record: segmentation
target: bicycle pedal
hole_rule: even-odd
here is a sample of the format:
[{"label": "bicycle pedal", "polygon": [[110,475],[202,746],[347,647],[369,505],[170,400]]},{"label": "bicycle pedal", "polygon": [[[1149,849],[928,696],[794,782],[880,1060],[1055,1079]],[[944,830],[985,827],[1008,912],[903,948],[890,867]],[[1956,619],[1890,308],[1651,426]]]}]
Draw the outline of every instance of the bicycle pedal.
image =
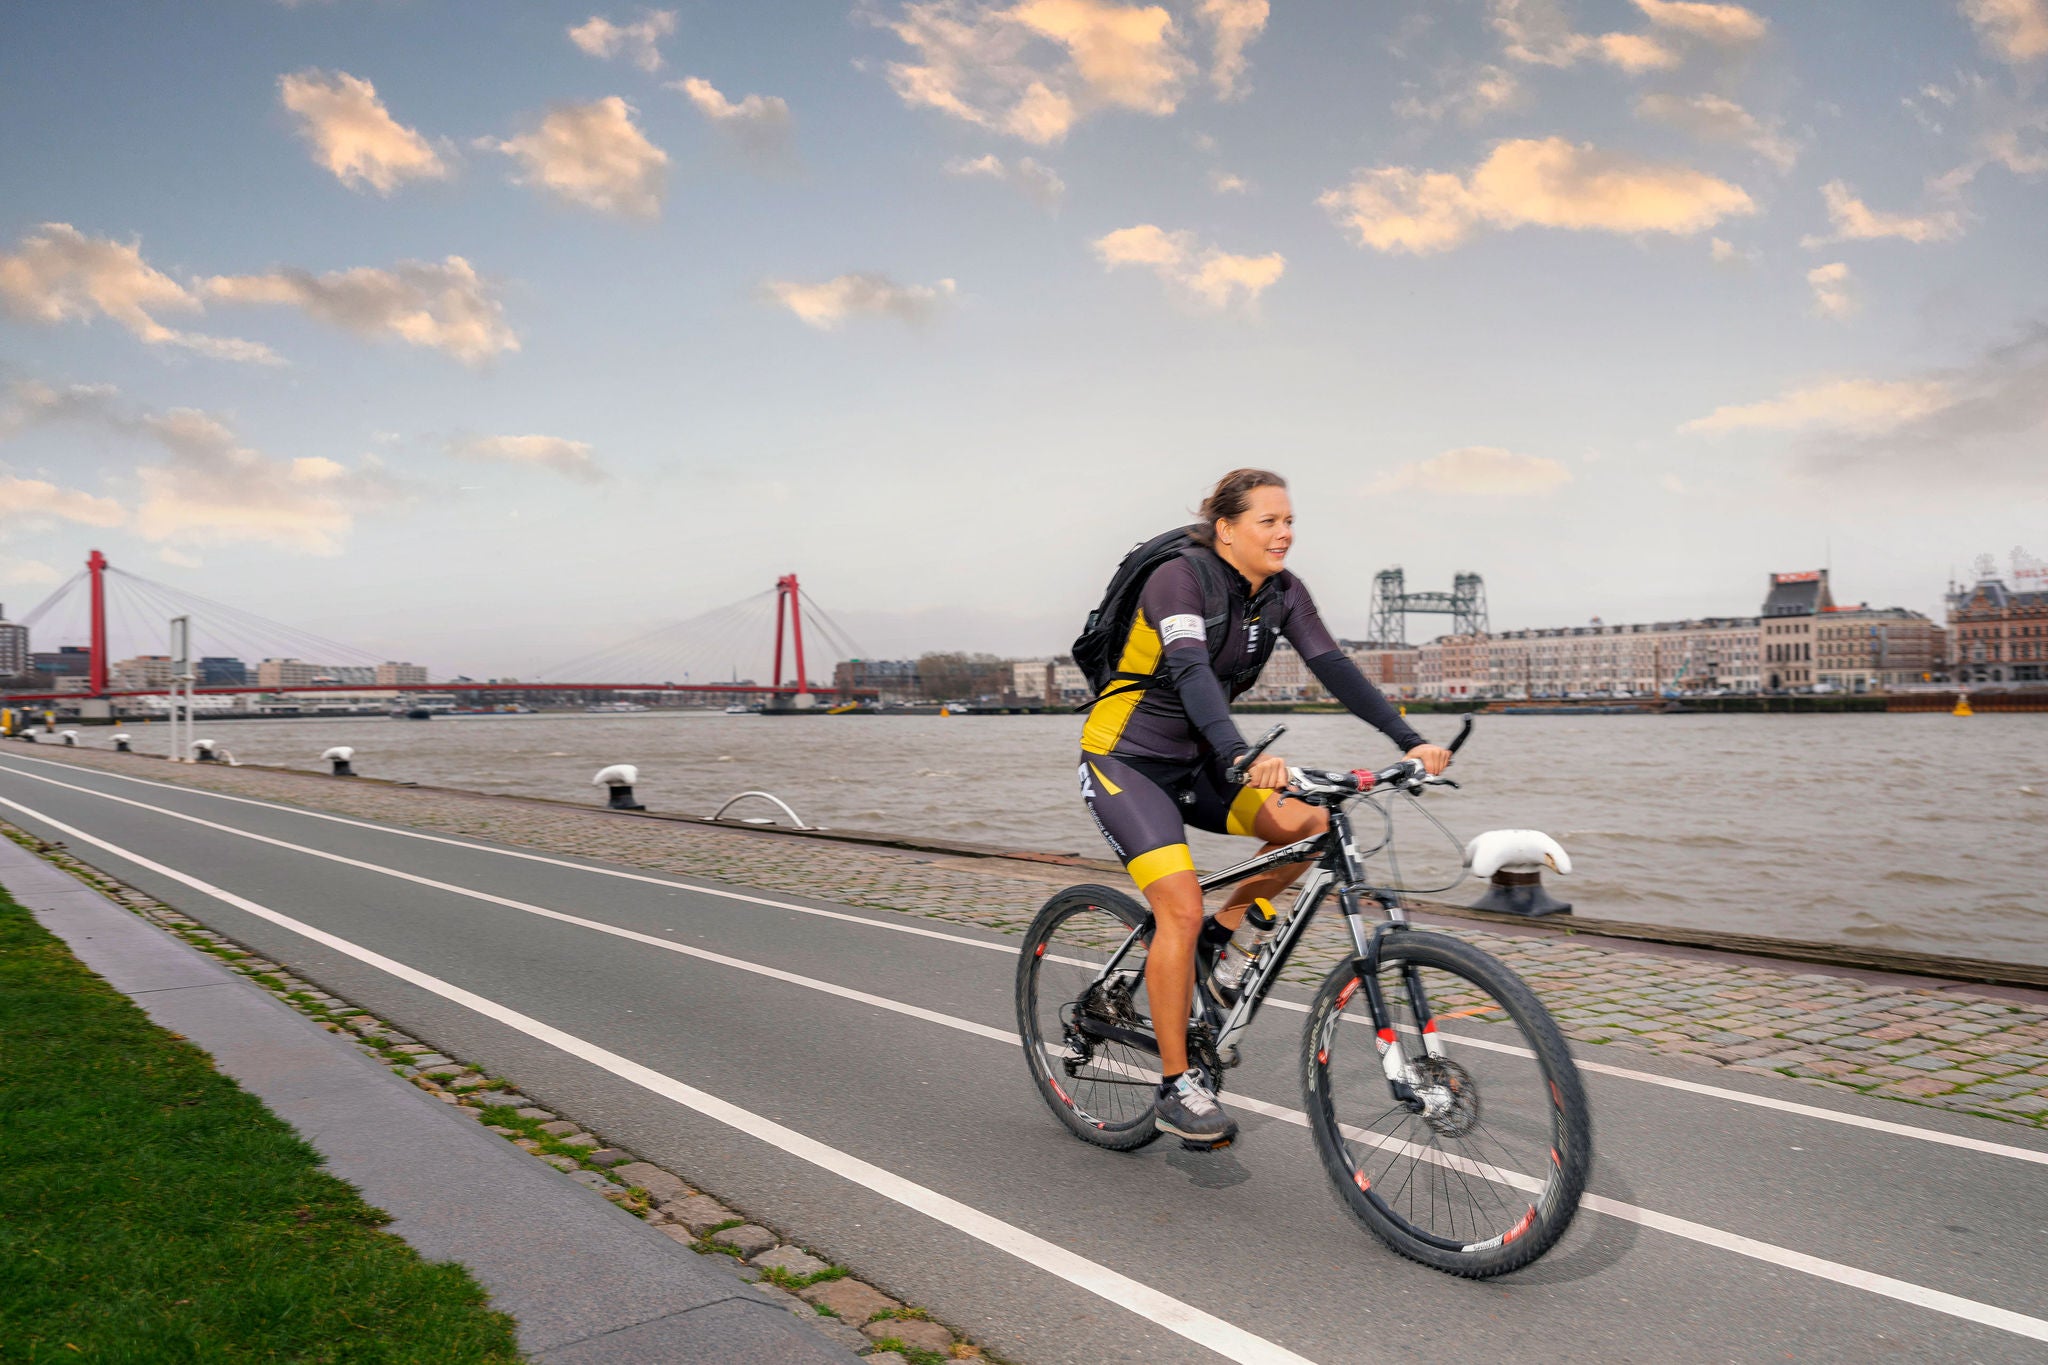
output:
[{"label": "bicycle pedal", "polygon": [[1187,1139],[1182,1139],[1182,1148],[1186,1151],[1198,1153],[1210,1153],[1229,1147],[1234,1142],[1234,1138],[1227,1137],[1213,1142],[1199,1142]]}]

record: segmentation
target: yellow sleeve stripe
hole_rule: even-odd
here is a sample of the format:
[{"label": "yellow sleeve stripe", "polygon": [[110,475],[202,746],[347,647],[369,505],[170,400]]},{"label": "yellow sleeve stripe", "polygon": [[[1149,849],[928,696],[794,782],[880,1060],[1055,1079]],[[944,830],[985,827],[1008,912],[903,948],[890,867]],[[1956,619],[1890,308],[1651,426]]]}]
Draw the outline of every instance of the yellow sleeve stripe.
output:
[{"label": "yellow sleeve stripe", "polygon": [[1141,891],[1157,880],[1178,872],[1193,872],[1195,868],[1189,847],[1183,842],[1138,855],[1127,864],[1127,870]]},{"label": "yellow sleeve stripe", "polygon": [[[1135,710],[1146,694],[1146,689],[1132,687],[1127,681],[1111,679],[1102,691],[1121,689],[1092,708],[1082,739],[1082,750],[1087,753],[1104,754],[1112,751]],[[1117,663],[1117,672],[1148,676],[1157,668],[1162,648],[1160,635],[1141,609],[1135,615],[1126,644]]]}]

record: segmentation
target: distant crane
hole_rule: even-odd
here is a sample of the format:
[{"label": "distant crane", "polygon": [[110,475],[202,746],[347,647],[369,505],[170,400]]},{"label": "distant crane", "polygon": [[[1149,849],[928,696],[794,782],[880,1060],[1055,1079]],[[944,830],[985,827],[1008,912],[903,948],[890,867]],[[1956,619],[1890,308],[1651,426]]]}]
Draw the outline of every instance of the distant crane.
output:
[{"label": "distant crane", "polygon": [[1453,633],[1461,636],[1490,633],[1483,578],[1477,573],[1456,573],[1451,592],[1406,592],[1404,570],[1398,566],[1376,573],[1369,626],[1370,642],[1382,645],[1406,645],[1406,614],[1413,613],[1452,615]]}]

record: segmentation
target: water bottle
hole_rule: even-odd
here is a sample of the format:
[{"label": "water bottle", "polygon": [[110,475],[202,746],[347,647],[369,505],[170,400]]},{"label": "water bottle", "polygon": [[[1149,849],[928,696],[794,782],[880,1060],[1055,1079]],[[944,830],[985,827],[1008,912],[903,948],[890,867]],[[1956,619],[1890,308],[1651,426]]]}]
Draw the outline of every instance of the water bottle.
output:
[{"label": "water bottle", "polygon": [[1269,901],[1261,897],[1255,899],[1248,909],[1243,921],[1231,937],[1213,974],[1214,981],[1225,989],[1234,991],[1239,987],[1254,959],[1273,936],[1277,917]]}]

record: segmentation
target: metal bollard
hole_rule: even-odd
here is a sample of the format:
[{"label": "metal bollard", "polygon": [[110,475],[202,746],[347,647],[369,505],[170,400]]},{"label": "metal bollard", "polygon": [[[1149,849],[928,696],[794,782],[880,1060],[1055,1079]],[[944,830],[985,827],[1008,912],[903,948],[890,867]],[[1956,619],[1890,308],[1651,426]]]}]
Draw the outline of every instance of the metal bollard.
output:
[{"label": "metal bollard", "polygon": [[321,755],[322,759],[332,763],[332,775],[339,777],[353,777],[357,775],[351,766],[351,762],[354,752],[353,748],[348,746],[336,746],[328,749]]},{"label": "metal bollard", "polygon": [[1563,875],[1571,871],[1571,858],[1552,837],[1535,830],[1498,830],[1482,833],[1467,844],[1464,863],[1478,875],[1489,877],[1488,892],[1468,908],[1528,917],[1570,913],[1573,907],[1550,896],[1542,885],[1541,871],[1547,867]]},{"label": "metal bollard", "polygon": [[125,732],[116,732],[110,736],[116,752],[125,753],[132,752],[130,744],[130,736]]},{"label": "metal bollard", "polygon": [[202,763],[210,763],[218,761],[215,751],[216,747],[215,742],[209,739],[200,739],[192,742],[191,747],[194,751],[195,761]]},{"label": "metal bollard", "polygon": [[599,771],[593,779],[593,784],[607,786],[609,790],[608,809],[638,811],[646,808],[634,799],[633,788],[637,781],[637,767],[630,764],[618,764],[609,766]]}]

